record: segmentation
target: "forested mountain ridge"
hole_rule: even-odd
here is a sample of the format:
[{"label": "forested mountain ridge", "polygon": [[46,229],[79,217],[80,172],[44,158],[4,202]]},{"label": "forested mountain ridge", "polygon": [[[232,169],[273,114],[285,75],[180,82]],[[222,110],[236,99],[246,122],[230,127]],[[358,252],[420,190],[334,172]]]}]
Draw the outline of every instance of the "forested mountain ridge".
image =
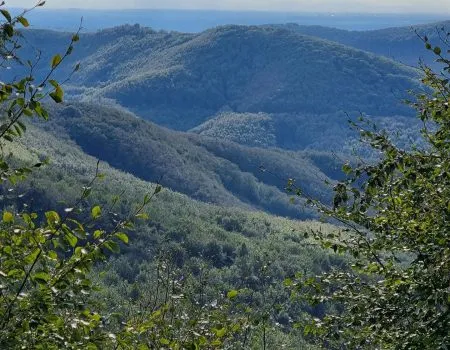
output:
[{"label": "forested mountain ridge", "polygon": [[305,191],[326,201],[330,201],[329,190],[325,182],[331,183],[340,176],[339,162],[331,155],[319,152],[291,152],[278,149],[267,149],[247,147],[229,141],[172,131],[143,120],[124,110],[113,106],[102,106],[89,103],[74,102],[65,106],[52,109],[52,120],[40,126],[60,139],[70,139],[88,154],[108,163],[112,166],[147,181],[160,181],[163,186],[209,203],[247,208],[258,208],[274,214],[300,218],[310,218],[314,216],[313,212],[300,205],[293,205],[285,191],[286,181],[295,175],[302,184]]},{"label": "forested mountain ridge", "polygon": [[[360,31],[352,31],[326,27],[322,26],[307,26],[296,24],[275,25],[279,27],[291,30],[301,34],[314,36],[353,47],[359,49],[370,52],[390,58],[408,65],[415,66],[419,65],[419,57],[421,57],[429,64],[434,65],[434,58],[432,54],[423,50],[424,44],[418,37],[416,32],[422,36],[427,36],[432,42],[440,42],[441,38],[446,36],[442,29],[450,26],[450,21],[445,21],[421,25],[417,25],[409,27],[396,27],[376,30]],[[418,55],[419,51],[422,54]]]},{"label": "forested mountain ridge", "polygon": [[[287,29],[268,27],[225,26],[194,34],[157,32],[136,26],[124,26],[95,33],[82,35],[79,48],[71,59],[81,61],[81,69],[71,80],[72,93],[96,99],[107,97],[132,110],[142,117],[173,129],[188,130],[197,126],[221,112],[228,111],[240,113],[305,114],[315,115],[362,111],[374,115],[402,115],[412,113],[401,102],[407,90],[418,86],[416,72],[391,60],[346,46],[321,39],[299,34]],[[46,37],[51,32],[33,31],[26,35],[28,41],[47,42]],[[45,52],[55,52],[55,46],[51,47]],[[66,34],[57,33],[60,41]]]}]

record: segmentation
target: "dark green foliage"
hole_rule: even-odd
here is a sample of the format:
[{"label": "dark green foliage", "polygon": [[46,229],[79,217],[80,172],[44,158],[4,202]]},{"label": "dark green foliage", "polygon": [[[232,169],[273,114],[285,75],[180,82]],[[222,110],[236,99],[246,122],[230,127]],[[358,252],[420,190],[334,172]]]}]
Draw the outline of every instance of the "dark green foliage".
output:
[{"label": "dark green foliage", "polygon": [[[317,276],[308,273],[300,275],[291,285],[301,298],[306,298],[314,305],[332,303],[339,305],[338,311],[313,320],[304,327],[306,334],[313,334],[322,338],[327,347],[340,349],[344,346],[352,348],[421,349],[447,349],[450,344],[450,248],[449,204],[450,186],[450,112],[449,105],[450,88],[446,73],[450,70],[450,61],[440,47],[433,46],[424,36],[425,47],[434,52],[443,68],[442,73],[435,73],[426,66],[422,66],[423,76],[422,82],[433,90],[433,94],[418,94],[413,106],[417,111],[423,126],[421,130],[422,146],[403,148],[394,143],[387,132],[379,130],[362,118],[360,122],[351,124],[360,132],[362,139],[380,154],[380,159],[371,163],[345,164],[343,170],[348,177],[334,187],[335,196],[333,206],[327,206],[313,199],[311,203],[325,214],[342,224],[342,229],[331,233],[316,233],[315,237],[325,248],[349,257],[348,267],[327,272]],[[440,43],[448,47],[447,38]]]},{"label": "dark green foliage", "polygon": [[[245,208],[256,208],[280,215],[307,218],[314,217],[314,213],[305,208],[299,203],[296,207],[291,204],[288,196],[284,193],[285,179],[299,173],[302,180],[310,185],[304,189],[325,200],[331,200],[325,181],[332,182],[311,160],[308,152],[289,152],[246,147],[230,142],[171,131],[142,120],[120,108],[95,105],[91,103],[74,103],[63,108],[55,108],[52,112],[55,118],[42,126],[60,138],[65,137],[72,140],[87,153],[117,168],[130,173],[146,181],[160,181],[164,186],[203,201],[230,206],[239,206]],[[330,165],[324,163],[323,171],[334,173],[326,168]]]},{"label": "dark green foliage", "polygon": [[[35,65],[31,60],[27,64],[28,74],[3,83],[0,92],[1,113],[0,144],[2,150],[11,147],[12,151],[9,157],[2,152],[0,157],[2,198],[2,219],[0,229],[0,347],[11,349],[21,348],[56,349],[61,347],[94,349],[112,345],[111,338],[101,325],[102,317],[98,312],[96,303],[88,297],[96,287],[87,276],[95,261],[101,260],[110,252],[116,252],[119,248],[118,239],[123,241],[126,235],[120,231],[132,223],[128,220],[121,220],[99,234],[93,232],[101,229],[100,217],[101,209],[96,205],[92,210],[92,219],[86,219],[71,206],[60,212],[41,209],[38,214],[25,204],[21,210],[7,206],[9,198],[15,205],[21,197],[14,193],[18,181],[25,181],[30,174],[42,167],[43,161],[38,161],[17,165],[16,145],[19,139],[27,129],[22,120],[26,117],[35,117],[46,120],[49,114],[41,102],[48,94],[56,103],[62,103],[64,93],[58,82],[52,79],[53,73],[69,56],[76,40],[68,40],[67,54],[54,56],[44,78],[40,80],[33,76]],[[11,16],[1,3],[0,8],[5,21],[0,21],[1,37],[0,42],[1,70],[20,63],[15,27],[20,25],[26,27],[30,24],[25,18],[27,11],[16,17]],[[75,208],[88,197],[90,187],[99,176],[97,171],[88,184],[74,200]],[[43,5],[42,1],[37,3],[36,8]]]}]

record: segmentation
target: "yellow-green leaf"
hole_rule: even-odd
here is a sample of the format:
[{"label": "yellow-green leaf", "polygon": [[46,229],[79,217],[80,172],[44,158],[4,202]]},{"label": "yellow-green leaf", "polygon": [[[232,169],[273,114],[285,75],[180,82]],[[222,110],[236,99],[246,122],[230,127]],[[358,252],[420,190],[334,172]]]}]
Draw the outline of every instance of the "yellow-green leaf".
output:
[{"label": "yellow-green leaf", "polygon": [[6,18],[8,22],[11,22],[12,20],[12,18],[10,14],[7,10],[3,9],[0,10],[0,11],[5,18]]},{"label": "yellow-green leaf", "polygon": [[239,293],[237,290],[231,290],[227,293],[227,297],[230,299],[232,299],[236,297]]},{"label": "yellow-green leaf", "polygon": [[128,236],[124,233],[120,232],[121,233],[117,233],[115,236],[124,243],[127,244],[128,244],[129,240]]},{"label": "yellow-green leaf", "polygon": [[38,281],[39,282],[44,282],[44,283],[49,281],[50,279],[50,275],[44,272],[38,272],[33,276],[34,280]]},{"label": "yellow-green leaf", "polygon": [[59,214],[54,211],[48,211],[50,212],[46,212],[45,215],[47,219],[47,223],[51,226],[58,224],[59,224],[60,220],[60,218]]},{"label": "yellow-green leaf", "polygon": [[64,96],[64,92],[62,88],[58,85],[53,92],[48,95],[57,103],[59,103],[63,102]]},{"label": "yellow-green leaf", "polygon": [[164,345],[169,345],[170,343],[170,341],[168,339],[164,338],[160,338],[160,343]]},{"label": "yellow-green leaf", "polygon": [[221,338],[225,336],[227,331],[226,332],[226,328],[222,328],[220,329],[215,329],[214,331],[217,337]]},{"label": "yellow-green leaf", "polygon": [[29,23],[27,19],[21,16],[16,19],[25,27],[29,27]]},{"label": "yellow-green leaf", "polygon": [[102,236],[103,232],[104,231],[98,230],[96,230],[93,235],[93,238],[96,239],[97,239]]},{"label": "yellow-green leaf", "polygon": [[101,208],[100,206],[96,206],[92,208],[91,213],[92,218],[96,219],[101,216]]},{"label": "yellow-green leaf", "polygon": [[7,211],[4,211],[3,214],[3,222],[6,223],[12,223],[14,222],[14,218],[13,214]]},{"label": "yellow-green leaf", "polygon": [[137,213],[136,218],[144,220],[148,220],[149,219],[149,215],[146,213],[141,213],[139,214],[138,215]]},{"label": "yellow-green leaf", "polygon": [[52,58],[52,62],[51,64],[52,68],[55,68],[61,63],[62,59],[60,55],[58,54],[56,55]]},{"label": "yellow-green leaf", "polygon": [[27,264],[32,264],[36,259],[40,253],[42,251],[38,248],[36,248],[33,252],[25,257],[24,262]]},{"label": "yellow-green leaf", "polygon": [[77,237],[71,233],[69,232],[68,231],[65,235],[65,237],[67,241],[72,248],[75,247],[78,241]]}]

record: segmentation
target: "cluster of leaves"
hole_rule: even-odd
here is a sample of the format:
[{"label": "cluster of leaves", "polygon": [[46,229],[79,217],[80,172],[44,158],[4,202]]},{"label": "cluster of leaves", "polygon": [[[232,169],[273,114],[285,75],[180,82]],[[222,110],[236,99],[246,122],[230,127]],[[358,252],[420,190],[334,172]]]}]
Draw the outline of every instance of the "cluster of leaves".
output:
[{"label": "cluster of leaves", "polygon": [[[295,296],[305,298],[313,304],[330,303],[338,306],[338,312],[314,319],[305,327],[305,332],[321,337],[327,347],[418,349],[446,349],[450,344],[450,208],[448,199],[450,195],[450,87],[448,77],[450,62],[440,47],[433,47],[424,36],[426,48],[433,51],[444,68],[441,73],[436,73],[422,64],[423,84],[433,90],[432,94],[420,94],[412,105],[417,111],[422,124],[423,147],[400,148],[391,141],[386,132],[378,131],[375,126],[363,118],[352,125],[360,131],[362,141],[367,143],[381,155],[376,163],[347,164],[342,168],[349,177],[335,186],[335,198],[333,207],[326,206],[315,200],[310,201],[326,216],[331,217],[343,226],[339,232],[328,234],[315,233],[315,237],[325,247],[352,258],[345,269],[336,269],[318,276],[304,275],[290,282]],[[442,41],[448,46],[447,35]]]},{"label": "cluster of leaves", "polygon": [[233,290],[224,295],[218,295],[217,299],[210,303],[205,302],[201,289],[206,286],[201,286],[200,292],[193,287],[193,279],[183,274],[168,257],[171,254],[167,252],[161,253],[156,262],[156,277],[149,292],[135,287],[132,293],[140,295],[129,305],[121,305],[128,308],[126,325],[123,331],[118,334],[118,343],[125,349],[134,349],[137,344],[143,349],[165,348],[174,349],[221,349],[236,348],[236,342],[240,333],[245,329],[245,318],[232,312],[235,307],[233,299],[237,296],[238,292]]},{"label": "cluster of leaves", "polygon": [[89,219],[83,221],[77,220],[80,203],[89,195],[90,187],[83,189],[82,195],[73,208],[66,208],[63,215],[51,210],[45,213],[45,218],[41,218],[35,213],[22,212],[15,214],[4,210],[0,234],[2,248],[0,258],[1,273],[0,343],[3,347],[16,348],[20,344],[27,347],[56,348],[96,348],[112,341],[114,337],[103,330],[101,317],[89,296],[95,289],[88,275],[95,262],[105,259],[108,254],[119,252],[119,242],[128,243],[128,236],[121,231],[131,228],[133,217],[139,216],[150,199],[146,199],[142,206],[135,211],[129,219],[116,221],[114,229],[107,231],[103,230],[98,224],[102,217],[102,209],[98,206],[92,207]]},{"label": "cluster of leaves", "polygon": [[[140,217],[153,196],[146,196],[143,203],[125,219],[113,221],[108,230],[103,228],[100,222],[105,217],[100,206],[92,206],[89,216],[83,213],[83,203],[90,194],[93,183],[101,176],[97,168],[96,174],[90,183],[84,187],[81,195],[71,208],[66,208],[62,214],[55,211],[48,211],[41,216],[34,212],[3,210],[0,229],[0,347],[5,348],[101,348],[114,342],[115,337],[104,330],[102,319],[90,297],[94,287],[88,275],[94,263],[105,258],[109,254],[119,252],[119,242],[128,243],[128,237],[123,231],[132,228],[133,220]],[[1,84],[0,96],[1,110],[0,140],[2,147],[5,143],[12,143],[27,130],[22,118],[27,117],[37,117],[47,121],[48,113],[42,101],[48,96],[57,103],[63,102],[64,93],[60,84],[52,78],[54,72],[72,52],[74,45],[79,39],[78,33],[73,35],[64,55],[55,55],[51,61],[48,73],[41,81],[35,83],[34,70],[40,59],[39,54],[35,62],[29,61],[22,63],[17,52],[21,48],[16,38],[21,35],[15,30],[17,25],[30,26],[25,17],[27,11],[16,17],[12,16],[2,2],[0,11],[5,20],[1,23],[1,47],[2,69],[10,69],[15,65],[27,64],[29,72],[23,79]],[[2,186],[13,186],[32,172],[33,168],[41,168],[42,162],[29,167],[14,168],[2,153],[0,160]],[[157,194],[161,188],[157,186],[152,195]],[[43,6],[44,2],[40,0],[35,7]],[[105,215],[110,213],[116,202],[114,202]],[[79,70],[77,64],[71,73]]]},{"label": "cluster of leaves", "polygon": [[[71,54],[75,44],[79,39],[79,33],[73,35],[64,55],[54,55],[47,73],[40,81],[35,81],[34,72],[41,59],[38,52],[36,61],[27,60],[26,64],[21,61],[17,51],[22,48],[19,39],[21,35],[15,27],[19,25],[25,28],[29,26],[28,20],[24,17],[29,10],[25,11],[20,15],[13,17],[7,9],[3,8],[4,2],[0,5],[1,15],[5,18],[0,24],[0,60],[1,58],[0,69],[9,70],[19,65],[26,65],[28,72],[23,78],[8,82],[0,82],[0,102],[2,107],[0,121],[0,142],[13,142],[14,138],[19,137],[26,131],[26,124],[22,121],[24,117],[36,117],[44,120],[48,120],[48,113],[42,102],[48,95],[57,103],[62,103],[64,96],[64,92],[60,84],[52,78],[55,71]],[[12,169],[3,156],[0,160],[0,181],[8,181],[13,184],[31,172],[31,168]],[[67,79],[80,68],[78,63]],[[45,1],[39,1],[35,7],[40,7],[44,5]],[[42,163],[34,164],[34,168],[40,167]]]}]

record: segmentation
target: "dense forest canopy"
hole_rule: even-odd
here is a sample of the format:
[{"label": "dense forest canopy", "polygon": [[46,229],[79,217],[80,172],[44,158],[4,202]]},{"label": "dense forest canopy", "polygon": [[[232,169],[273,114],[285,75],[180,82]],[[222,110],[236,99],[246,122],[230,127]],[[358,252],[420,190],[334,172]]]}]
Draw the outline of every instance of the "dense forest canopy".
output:
[{"label": "dense forest canopy", "polygon": [[[187,130],[197,126],[221,112],[250,113],[268,113],[282,120],[285,116],[318,115],[329,115],[363,111],[369,114],[379,116],[414,115],[401,101],[408,96],[406,90],[419,88],[417,81],[418,74],[415,70],[379,56],[347,46],[301,34],[285,28],[265,27],[223,26],[197,34],[158,32],[136,26],[124,26],[81,36],[79,48],[69,60],[83,62],[83,69],[69,81],[75,93],[85,95],[94,101],[104,98],[111,99],[135,112],[142,117],[173,129]],[[44,31],[24,32],[27,40],[34,46],[43,45],[42,50],[50,56],[71,35]],[[63,66],[60,75],[67,74]]]}]

